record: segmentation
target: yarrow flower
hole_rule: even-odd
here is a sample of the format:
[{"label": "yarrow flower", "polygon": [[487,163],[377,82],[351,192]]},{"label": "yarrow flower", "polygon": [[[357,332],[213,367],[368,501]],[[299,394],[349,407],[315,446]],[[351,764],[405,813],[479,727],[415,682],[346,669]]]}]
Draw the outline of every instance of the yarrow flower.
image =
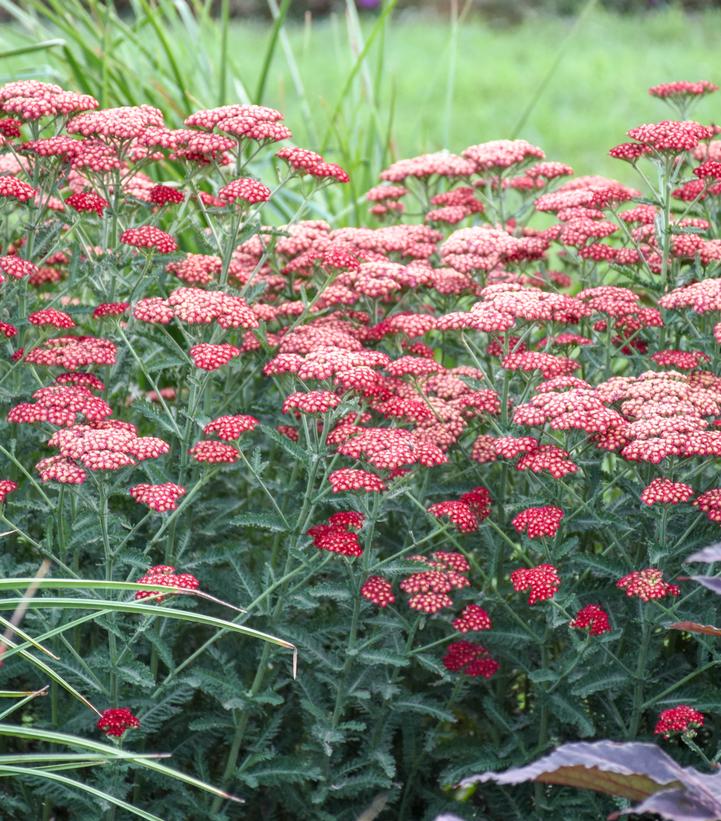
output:
[{"label": "yarrow flower", "polygon": [[383,492],[385,489],[385,484],[379,476],[364,470],[348,468],[343,468],[330,473],[328,477],[333,493],[337,493],[358,490],[363,490],[367,492]]},{"label": "yarrow flower", "polygon": [[669,596],[680,596],[680,589],[677,585],[671,584],[665,581],[661,570],[654,568],[647,568],[640,571],[633,571],[615,582],[617,587],[626,591],[626,595],[630,597],[637,597],[645,602],[655,599],[659,599]]},{"label": "yarrow flower", "polygon": [[561,582],[556,567],[550,564],[543,564],[530,568],[520,568],[510,573],[511,583],[516,591],[529,591],[528,604],[532,605],[538,602],[553,598],[560,587]]},{"label": "yarrow flower", "polygon": [[109,202],[97,193],[93,192],[78,192],[69,196],[65,199],[65,203],[74,210],[78,212],[93,212],[102,217],[104,210],[109,207]]},{"label": "yarrow flower", "polygon": [[169,482],[155,485],[146,483],[133,486],[129,489],[129,493],[133,499],[155,511],[160,512],[165,512],[177,509],[177,500],[186,493],[186,489],[176,483]]},{"label": "yarrow flower", "polygon": [[660,713],[655,726],[654,733],[668,739],[673,735],[682,734],[695,735],[695,731],[704,725],[705,719],[703,714],[687,705],[681,705],[665,710]]},{"label": "yarrow flower", "polygon": [[389,581],[379,576],[370,576],[363,584],[360,591],[362,597],[367,600],[375,604],[379,607],[384,608],[395,602],[395,597],[392,591],[392,586]]},{"label": "yarrow flower", "polygon": [[363,549],[360,544],[357,533],[352,531],[360,529],[364,521],[363,515],[353,511],[346,511],[331,515],[325,523],[312,526],[307,532],[313,541],[313,545],[318,549],[338,553],[345,556],[354,557],[362,555]]},{"label": "yarrow flower", "polygon": [[680,482],[675,482],[663,477],[658,477],[651,482],[641,493],[640,498],[643,503],[650,506],[656,504],[680,504],[689,501],[693,495],[693,489],[690,485]]},{"label": "yarrow flower", "polygon": [[460,532],[467,533],[476,531],[483,520],[487,518],[490,513],[491,497],[487,489],[479,486],[461,495],[460,499],[438,502],[429,506],[428,512],[438,518],[447,516],[454,525]]},{"label": "yarrow flower", "polygon": [[147,225],[127,229],[121,234],[120,242],[124,244],[143,249],[152,249],[157,251],[162,254],[169,254],[175,252],[178,246],[176,240],[169,234],[154,226]]},{"label": "yarrow flower", "polygon": [[225,443],[212,440],[201,440],[188,450],[190,454],[197,462],[213,464],[232,463],[237,461],[239,457],[239,453],[236,448],[231,445]]},{"label": "yarrow flower", "polygon": [[16,482],[9,480],[5,479],[0,481],[0,504],[4,503],[7,496],[16,490],[18,486]]},{"label": "yarrow flower", "polygon": [[598,605],[593,604],[589,604],[579,610],[575,618],[568,623],[570,627],[578,629],[588,629],[591,636],[598,636],[611,631],[611,628],[607,612]]},{"label": "yarrow flower", "polygon": [[[200,581],[193,575],[188,573],[177,573],[175,567],[168,565],[159,565],[150,568],[143,576],[135,581],[139,584],[156,584],[162,587],[172,587],[184,590],[198,590]],[[160,591],[148,591],[140,590],[135,593],[135,599],[142,599],[152,597],[158,602],[162,602],[164,597],[156,594]]]},{"label": "yarrow flower", "polygon": [[471,677],[481,677],[489,679],[496,673],[500,666],[484,646],[470,641],[457,641],[449,644],[442,660],[444,666],[451,672],[460,672]]},{"label": "yarrow flower", "polygon": [[228,183],[219,189],[218,194],[219,198],[229,203],[239,200],[250,204],[254,204],[268,201],[271,196],[271,190],[262,183],[257,180],[250,178],[239,178]]},{"label": "yarrow flower", "polygon": [[564,515],[563,509],[554,506],[546,505],[544,506],[527,508],[516,515],[512,521],[512,525],[519,533],[525,532],[529,538],[533,539],[545,536],[552,537],[556,535]]},{"label": "yarrow flower", "polygon": [[140,722],[136,716],[127,708],[111,708],[103,711],[97,723],[96,727],[108,736],[121,737],[129,729],[136,729],[140,727]]},{"label": "yarrow flower", "polygon": [[460,616],[453,620],[452,625],[457,631],[462,633],[489,630],[492,628],[492,622],[487,612],[479,606],[474,604],[470,604],[464,608]]},{"label": "yarrow flower", "polygon": [[199,343],[190,349],[189,354],[195,366],[204,370],[213,371],[218,369],[227,364],[233,359],[241,355],[241,350],[231,344],[225,343],[214,344],[208,343]]},{"label": "yarrow flower", "polygon": [[250,415],[226,415],[214,419],[203,428],[204,435],[209,436],[214,434],[220,439],[227,441],[231,441],[239,439],[243,433],[253,430],[259,421]]}]

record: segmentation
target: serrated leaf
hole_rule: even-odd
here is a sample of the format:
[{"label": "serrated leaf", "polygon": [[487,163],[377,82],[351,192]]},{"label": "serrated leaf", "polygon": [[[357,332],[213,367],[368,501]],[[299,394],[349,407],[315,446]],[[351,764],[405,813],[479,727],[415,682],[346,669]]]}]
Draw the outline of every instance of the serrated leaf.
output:
[{"label": "serrated leaf", "polygon": [[279,518],[267,514],[259,513],[249,513],[237,514],[228,521],[227,526],[242,527],[251,527],[269,530],[276,532],[283,532],[288,529]]},{"label": "serrated leaf", "polygon": [[492,781],[502,785],[511,785],[531,781],[588,789],[641,802],[623,813],[655,813],[673,821],[716,821],[721,815],[721,774],[706,775],[690,767],[682,767],[656,745],[636,742],[619,743],[604,740],[596,742],[564,744],[549,755],[529,765],[504,771],[500,773],[488,772],[463,779],[461,787]]}]

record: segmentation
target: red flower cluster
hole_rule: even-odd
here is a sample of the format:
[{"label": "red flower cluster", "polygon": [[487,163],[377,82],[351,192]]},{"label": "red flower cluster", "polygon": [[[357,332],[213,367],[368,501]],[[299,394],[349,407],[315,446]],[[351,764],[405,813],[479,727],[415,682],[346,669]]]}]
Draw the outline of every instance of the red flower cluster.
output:
[{"label": "red flower cluster", "polygon": [[108,736],[117,737],[121,737],[129,729],[136,729],[140,727],[140,722],[136,716],[127,708],[112,708],[104,710],[97,723],[96,727]]},{"label": "red flower cluster", "polygon": [[465,493],[457,500],[452,500],[435,503],[428,507],[428,512],[438,518],[446,515],[460,532],[467,533],[476,531],[483,520],[487,518],[490,513],[491,499],[490,494],[486,488],[477,487]]},{"label": "red flower cluster", "polygon": [[500,666],[498,662],[492,658],[485,647],[477,643],[466,641],[457,641],[449,644],[442,661],[444,666],[451,672],[460,672],[471,677],[481,677],[489,679],[497,672]]},{"label": "red flower cluster", "polygon": [[532,539],[546,536],[551,537],[556,535],[564,515],[563,509],[554,506],[544,505],[546,506],[527,508],[516,515],[512,521],[513,527],[520,533],[524,532]]},{"label": "red flower cluster", "polygon": [[668,739],[673,735],[680,734],[687,734],[694,735],[696,730],[702,727],[706,721],[703,714],[687,705],[682,705],[665,710],[660,713],[654,729],[655,735],[661,735]]},{"label": "red flower cluster", "polygon": [[[148,569],[148,570],[143,576],[135,581],[139,584],[149,584],[158,585],[161,587],[172,587],[184,590],[197,590],[199,587],[199,582],[197,578],[191,574],[187,573],[177,573],[173,566],[165,565],[158,565]],[[142,599],[155,596],[155,601],[162,602],[164,597],[156,594],[161,591],[145,591],[141,590],[135,592],[135,599]]]},{"label": "red flower cluster", "polygon": [[637,597],[645,602],[670,596],[680,596],[680,588],[676,585],[666,582],[663,578],[662,571],[655,568],[647,568],[640,571],[633,571],[616,582],[617,587],[625,590],[628,597]]},{"label": "red flower cluster", "polygon": [[553,598],[560,587],[561,582],[556,567],[550,564],[543,564],[530,568],[520,568],[511,572],[510,577],[512,585],[516,591],[529,591],[528,605]]},{"label": "red flower cluster", "polygon": [[367,600],[375,604],[379,607],[384,608],[395,602],[395,597],[392,591],[392,586],[389,581],[379,576],[370,576],[363,584],[360,591],[362,597]]},{"label": "red flower cluster", "polygon": [[155,485],[146,483],[133,486],[129,490],[130,495],[138,502],[158,512],[165,512],[177,509],[177,500],[186,493],[186,489],[176,483],[168,482]]},{"label": "red flower cluster", "polygon": [[362,514],[350,511],[333,514],[327,519],[326,523],[312,526],[307,532],[313,541],[313,545],[319,549],[337,553],[350,557],[362,556],[363,551],[358,538],[357,531],[363,526],[364,518]]},{"label": "red flower cluster", "polygon": [[568,623],[570,627],[578,629],[588,629],[591,636],[597,636],[611,631],[611,628],[607,612],[598,605],[593,604],[589,604],[579,610],[575,618]]}]

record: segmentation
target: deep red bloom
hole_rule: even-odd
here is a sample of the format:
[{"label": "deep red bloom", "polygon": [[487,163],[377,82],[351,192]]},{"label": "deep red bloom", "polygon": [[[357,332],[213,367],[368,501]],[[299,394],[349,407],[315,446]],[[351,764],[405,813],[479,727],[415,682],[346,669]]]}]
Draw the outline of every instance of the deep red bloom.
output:
[{"label": "deep red bloom", "polygon": [[179,204],[183,202],[185,198],[183,192],[170,186],[158,184],[152,187],[149,192],[148,196],[151,203],[162,206],[169,204]]},{"label": "deep red bloom", "polygon": [[487,679],[491,678],[499,668],[499,663],[491,657],[487,649],[479,644],[465,640],[450,643],[443,658],[443,664],[450,672],[460,672],[472,677],[480,676]]},{"label": "deep red bloom", "polygon": [[396,601],[392,591],[392,586],[389,581],[379,576],[370,576],[362,586],[360,592],[362,597],[382,608],[384,608]]},{"label": "deep red bloom", "polygon": [[77,212],[94,212],[101,218],[104,211],[109,206],[109,202],[97,193],[93,192],[77,192],[66,198],[65,203]]},{"label": "deep red bloom", "polygon": [[136,729],[140,727],[140,722],[136,716],[127,708],[111,708],[103,711],[96,725],[98,729],[104,732],[107,736],[120,737],[129,729]]},{"label": "deep red bloom", "polygon": [[109,316],[118,316],[123,314],[129,309],[129,303],[125,302],[118,302],[116,303],[105,303],[99,304],[94,310],[92,315],[96,318],[101,318]]},{"label": "deep red bloom", "polygon": [[528,601],[529,605],[553,598],[561,583],[556,567],[550,564],[542,564],[532,568],[520,568],[514,571],[509,575],[515,591],[523,591],[530,590]]},{"label": "deep red bloom", "polygon": [[676,707],[662,711],[659,715],[654,731],[655,735],[662,735],[667,739],[676,734],[688,733],[693,735],[695,730],[703,726],[705,719],[703,714],[687,705],[679,705]]},{"label": "deep red bloom", "polygon": [[595,636],[611,631],[608,615],[599,605],[589,604],[579,610],[575,618],[569,622],[569,627],[580,629],[589,629],[590,635]]}]

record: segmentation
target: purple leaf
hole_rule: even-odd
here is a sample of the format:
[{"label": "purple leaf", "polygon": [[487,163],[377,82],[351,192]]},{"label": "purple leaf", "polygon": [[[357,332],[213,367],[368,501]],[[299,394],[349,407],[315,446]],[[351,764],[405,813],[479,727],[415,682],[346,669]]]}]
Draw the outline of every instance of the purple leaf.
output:
[{"label": "purple leaf", "polygon": [[515,784],[531,781],[577,787],[624,797],[641,803],[628,812],[654,812],[672,821],[715,821],[721,817],[721,775],[705,775],[692,768],[683,768],[656,745],[636,742],[623,743],[601,741],[589,743],[582,742],[563,745],[547,756],[529,765],[499,773],[488,772],[464,779],[461,786],[492,781],[502,784]]},{"label": "purple leaf", "polygon": [[690,579],[700,584],[718,595],[721,595],[721,578],[706,576],[691,576]]},{"label": "purple leaf", "polygon": [[687,557],[686,562],[700,562],[709,563],[721,561],[721,542],[718,542],[706,547]]}]

